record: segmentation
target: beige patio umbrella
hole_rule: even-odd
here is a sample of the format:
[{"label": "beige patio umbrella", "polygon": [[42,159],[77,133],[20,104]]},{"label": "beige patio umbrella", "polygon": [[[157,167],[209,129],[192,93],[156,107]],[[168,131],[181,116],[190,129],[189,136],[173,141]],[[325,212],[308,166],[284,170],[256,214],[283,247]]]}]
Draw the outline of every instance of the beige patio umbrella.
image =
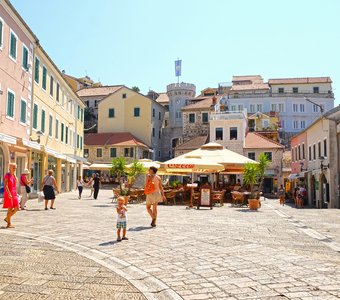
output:
[{"label": "beige patio umbrella", "polygon": [[[147,171],[151,166],[158,168],[156,169],[160,168],[160,165],[161,163],[157,161],[153,161],[149,159],[139,159],[138,162],[139,164],[140,162]],[[128,164],[127,163],[126,168],[131,168],[132,164]]]},{"label": "beige patio umbrella", "polygon": [[111,164],[103,163],[94,163],[89,166],[90,171],[91,170],[109,170],[113,167],[112,166]]}]

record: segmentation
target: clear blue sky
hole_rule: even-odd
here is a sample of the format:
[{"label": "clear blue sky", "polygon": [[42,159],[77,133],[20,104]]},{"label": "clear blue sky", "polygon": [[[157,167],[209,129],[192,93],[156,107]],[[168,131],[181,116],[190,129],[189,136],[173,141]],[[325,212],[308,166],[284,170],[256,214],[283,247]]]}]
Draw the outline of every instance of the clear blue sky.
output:
[{"label": "clear blue sky", "polygon": [[78,77],[87,75],[96,81],[100,80],[104,85],[124,84],[129,87],[138,86],[144,94],[150,89],[160,92],[165,91],[167,84],[177,82],[174,72],[174,61],[178,56],[182,61],[182,74],[181,81],[194,83],[199,91],[206,87],[217,87],[219,82],[230,82],[233,75],[248,75],[259,74],[266,80],[270,78],[328,76],[332,78],[336,98],[335,105],[339,105],[340,85],[340,0],[280,0],[275,1],[269,0],[229,0],[97,0],[59,0],[55,1],[37,0],[32,1],[12,0],[14,6],[39,38],[42,45],[61,70],[65,69],[68,74]]}]

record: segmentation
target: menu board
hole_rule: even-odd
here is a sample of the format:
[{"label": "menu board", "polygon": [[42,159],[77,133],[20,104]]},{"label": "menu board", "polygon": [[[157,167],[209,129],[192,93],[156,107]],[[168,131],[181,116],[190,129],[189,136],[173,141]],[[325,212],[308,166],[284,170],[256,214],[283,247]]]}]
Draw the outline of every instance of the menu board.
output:
[{"label": "menu board", "polygon": [[201,206],[210,206],[210,192],[211,192],[210,188],[202,188],[201,191],[201,200],[200,202]]}]

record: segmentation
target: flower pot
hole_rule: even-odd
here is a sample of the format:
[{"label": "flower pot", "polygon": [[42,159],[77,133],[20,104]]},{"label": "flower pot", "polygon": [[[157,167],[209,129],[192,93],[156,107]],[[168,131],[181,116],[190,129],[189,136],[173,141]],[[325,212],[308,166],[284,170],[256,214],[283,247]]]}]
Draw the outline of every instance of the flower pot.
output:
[{"label": "flower pot", "polygon": [[257,210],[260,206],[260,200],[258,199],[248,199],[248,206],[250,210]]}]

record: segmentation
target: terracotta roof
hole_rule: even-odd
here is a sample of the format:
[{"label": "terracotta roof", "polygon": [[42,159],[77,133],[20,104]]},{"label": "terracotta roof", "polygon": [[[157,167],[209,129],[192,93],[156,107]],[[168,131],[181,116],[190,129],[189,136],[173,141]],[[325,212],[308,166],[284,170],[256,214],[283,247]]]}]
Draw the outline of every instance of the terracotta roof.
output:
[{"label": "terracotta roof", "polygon": [[156,100],[156,102],[161,103],[169,103],[169,98],[167,94],[165,93],[159,93],[159,96]]},{"label": "terracotta roof", "polygon": [[[216,103],[220,101],[221,96],[209,96],[211,97],[204,97],[203,100],[198,101],[194,103],[188,105],[182,108],[182,111],[198,110],[203,109],[210,109],[213,104],[213,98],[215,97],[216,99]],[[196,100],[195,98],[194,100]]]},{"label": "terracotta roof", "polygon": [[205,136],[198,136],[191,139],[180,145],[175,148],[177,150],[194,150],[200,148],[200,147],[208,142],[208,135],[203,135]]},{"label": "terracotta roof", "polygon": [[305,77],[303,78],[287,78],[269,79],[268,81],[269,85],[282,84],[299,84],[318,83],[332,83],[332,81],[330,77]]},{"label": "terracotta roof", "polygon": [[244,148],[251,149],[251,148],[260,149],[280,148],[284,148],[285,147],[281,144],[268,138],[267,138],[260,134],[253,132],[248,132],[245,139],[245,144]]},{"label": "terracotta roof", "polygon": [[85,134],[84,139],[84,145],[87,146],[137,146],[144,147],[148,148],[148,146],[130,133],[128,132],[118,132],[114,133],[93,133]]},{"label": "terracotta roof", "polygon": [[86,87],[77,91],[77,93],[79,97],[98,96],[107,96],[115,92],[124,86],[122,85],[116,85],[114,86],[110,86],[92,87]]},{"label": "terracotta roof", "polygon": [[254,75],[252,76],[233,76],[232,80],[233,84],[230,90],[231,92],[234,91],[258,90],[264,90],[262,89],[268,90],[270,86],[266,83],[264,83],[262,77],[259,75]]}]

